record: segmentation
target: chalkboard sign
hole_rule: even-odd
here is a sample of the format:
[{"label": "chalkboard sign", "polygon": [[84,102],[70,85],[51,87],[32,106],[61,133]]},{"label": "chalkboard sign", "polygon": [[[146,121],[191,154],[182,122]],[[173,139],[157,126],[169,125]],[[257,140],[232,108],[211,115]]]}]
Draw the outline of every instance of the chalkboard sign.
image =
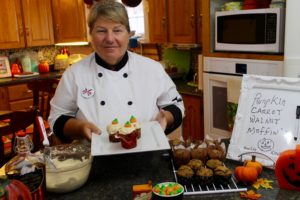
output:
[{"label": "chalkboard sign", "polygon": [[[237,160],[241,160],[241,155],[245,154],[245,159],[249,159],[252,152],[254,154],[265,155],[260,157],[260,161],[266,166],[274,165],[281,151],[288,149],[295,149],[295,145],[300,143],[300,79],[295,78],[248,75],[244,75],[242,80],[241,91],[239,102],[232,135],[228,149],[227,158]],[[249,158],[247,155],[249,152]]]}]

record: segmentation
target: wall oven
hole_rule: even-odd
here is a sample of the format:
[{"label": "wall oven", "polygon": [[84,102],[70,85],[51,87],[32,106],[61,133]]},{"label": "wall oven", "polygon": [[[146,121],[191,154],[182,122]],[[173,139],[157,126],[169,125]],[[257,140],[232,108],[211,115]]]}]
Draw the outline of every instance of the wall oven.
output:
[{"label": "wall oven", "polygon": [[204,130],[205,138],[218,139],[225,139],[231,137],[230,127],[228,125],[228,113],[227,107],[228,103],[238,104],[240,90],[243,74],[252,74],[270,76],[282,76],[283,72],[283,61],[258,60],[240,59],[210,57],[209,57],[204,57],[203,62],[203,84],[204,106]]}]

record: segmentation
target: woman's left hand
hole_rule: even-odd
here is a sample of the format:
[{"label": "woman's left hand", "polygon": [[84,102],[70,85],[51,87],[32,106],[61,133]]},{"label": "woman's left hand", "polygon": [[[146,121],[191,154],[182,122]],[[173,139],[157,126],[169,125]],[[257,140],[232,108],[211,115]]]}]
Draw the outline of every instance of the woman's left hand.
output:
[{"label": "woman's left hand", "polygon": [[167,125],[167,119],[166,115],[167,115],[165,110],[161,109],[160,110],[155,119],[157,121],[165,132]]}]

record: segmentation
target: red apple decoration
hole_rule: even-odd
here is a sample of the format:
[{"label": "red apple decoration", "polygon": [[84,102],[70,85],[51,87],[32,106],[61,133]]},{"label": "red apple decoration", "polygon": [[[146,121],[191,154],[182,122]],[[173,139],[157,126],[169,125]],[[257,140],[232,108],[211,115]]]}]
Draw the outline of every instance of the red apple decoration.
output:
[{"label": "red apple decoration", "polygon": [[49,65],[47,61],[43,61],[39,63],[38,68],[39,73],[48,73],[49,71]]}]

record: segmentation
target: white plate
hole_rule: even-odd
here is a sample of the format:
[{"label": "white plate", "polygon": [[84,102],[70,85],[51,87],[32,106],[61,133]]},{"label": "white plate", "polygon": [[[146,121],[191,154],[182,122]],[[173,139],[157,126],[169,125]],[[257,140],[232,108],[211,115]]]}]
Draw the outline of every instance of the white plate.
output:
[{"label": "white plate", "polygon": [[32,72],[34,73],[26,74],[15,74],[14,77],[19,78],[27,77],[36,76],[40,74],[37,72]]},{"label": "white plate", "polygon": [[141,137],[138,141],[136,147],[131,149],[125,149],[122,147],[120,142],[116,143],[109,142],[108,133],[104,129],[101,135],[92,134],[91,154],[94,156],[105,155],[124,154],[150,151],[165,150],[170,149],[170,146],[167,137],[164,132],[156,120],[151,122],[141,123]]}]

